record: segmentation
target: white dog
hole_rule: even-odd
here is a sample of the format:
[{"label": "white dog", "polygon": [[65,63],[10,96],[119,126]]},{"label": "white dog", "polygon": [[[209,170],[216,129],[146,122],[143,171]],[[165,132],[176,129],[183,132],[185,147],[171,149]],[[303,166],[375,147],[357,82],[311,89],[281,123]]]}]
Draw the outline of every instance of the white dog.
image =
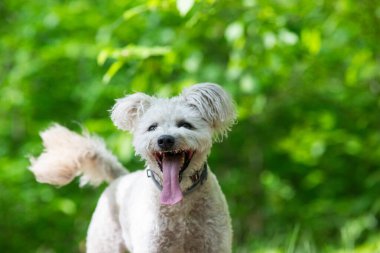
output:
[{"label": "white dog", "polygon": [[195,85],[183,91],[181,95],[169,99],[152,97],[142,93],[133,94],[118,100],[112,110],[111,117],[115,125],[120,129],[133,132],[133,144],[136,151],[146,162],[146,170],[129,173],[106,148],[100,139],[87,134],[79,135],[59,125],[55,125],[41,133],[45,150],[37,159],[32,158],[30,170],[34,173],[39,182],[57,185],[65,185],[72,181],[76,176],[81,175],[81,185],[88,183],[97,185],[104,181],[112,182],[102,195],[98,203],[90,224],[87,237],[87,252],[112,253],[128,251],[135,253],[179,253],[183,252],[210,253],[220,253],[231,252],[232,234],[231,222],[226,201],[215,176],[207,165],[207,160],[213,141],[223,137],[235,121],[235,110],[232,100],[222,88],[215,84],[206,83]]}]

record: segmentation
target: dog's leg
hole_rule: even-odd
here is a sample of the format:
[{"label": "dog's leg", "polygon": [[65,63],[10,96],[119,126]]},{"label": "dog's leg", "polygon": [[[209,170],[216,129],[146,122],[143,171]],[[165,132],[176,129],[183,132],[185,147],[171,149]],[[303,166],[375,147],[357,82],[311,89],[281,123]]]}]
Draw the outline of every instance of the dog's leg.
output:
[{"label": "dog's leg", "polygon": [[96,209],[94,213],[88,230],[86,248],[87,246],[87,253],[122,253],[126,252],[126,251],[122,237],[122,233],[118,218],[118,207],[115,200],[115,185],[111,185],[102,195],[97,205]]}]

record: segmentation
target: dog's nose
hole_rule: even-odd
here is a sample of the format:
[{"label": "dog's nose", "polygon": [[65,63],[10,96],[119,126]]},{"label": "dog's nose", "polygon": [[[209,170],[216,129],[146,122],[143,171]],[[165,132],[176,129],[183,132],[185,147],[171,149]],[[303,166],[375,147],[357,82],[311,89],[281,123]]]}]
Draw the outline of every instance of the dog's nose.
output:
[{"label": "dog's nose", "polygon": [[159,137],[157,143],[158,141],[158,146],[163,149],[167,149],[172,148],[175,142],[175,140],[173,136],[169,135],[163,135]]}]

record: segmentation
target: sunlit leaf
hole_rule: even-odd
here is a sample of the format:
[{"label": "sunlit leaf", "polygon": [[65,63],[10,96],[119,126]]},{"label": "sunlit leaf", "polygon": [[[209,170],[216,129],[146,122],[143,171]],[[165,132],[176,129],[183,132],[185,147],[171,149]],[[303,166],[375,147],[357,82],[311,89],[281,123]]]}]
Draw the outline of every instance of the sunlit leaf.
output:
[{"label": "sunlit leaf", "polygon": [[290,30],[282,29],[279,33],[279,39],[286,44],[293,45],[297,43],[298,41],[298,37],[295,33],[288,31]]},{"label": "sunlit leaf", "polygon": [[76,209],[76,204],[70,199],[61,199],[57,200],[52,200],[56,202],[57,206],[58,209],[62,212],[67,215],[74,215],[76,213],[77,207]]},{"label": "sunlit leaf", "polygon": [[108,83],[109,83],[112,78],[117,72],[124,64],[124,62],[120,61],[115,61],[110,67],[106,73],[103,77],[103,82],[107,84]]},{"label": "sunlit leaf", "polygon": [[316,54],[320,51],[321,45],[321,35],[319,30],[315,29],[303,29],[301,33],[301,39],[303,44],[311,54]]},{"label": "sunlit leaf", "polygon": [[195,1],[193,0],[176,0],[176,5],[178,10],[181,15],[181,16],[185,16],[191,9],[193,6]]},{"label": "sunlit leaf", "polygon": [[128,20],[132,18],[137,15],[139,15],[144,12],[148,10],[148,7],[144,5],[140,5],[127,10],[123,13],[123,18],[126,20]]},{"label": "sunlit leaf", "polygon": [[150,47],[131,45],[129,45],[121,49],[117,49],[113,50],[111,56],[116,59],[145,59],[152,56],[160,56],[164,55],[169,52],[170,52],[170,48],[168,47]]},{"label": "sunlit leaf", "polygon": [[231,24],[230,24],[227,28],[225,32],[225,36],[228,41],[233,41],[239,38],[243,35],[244,31],[244,27],[242,23],[240,22],[235,22]]},{"label": "sunlit leaf", "polygon": [[103,50],[98,54],[97,61],[98,65],[102,66],[105,62],[109,56],[109,50],[105,49]]}]

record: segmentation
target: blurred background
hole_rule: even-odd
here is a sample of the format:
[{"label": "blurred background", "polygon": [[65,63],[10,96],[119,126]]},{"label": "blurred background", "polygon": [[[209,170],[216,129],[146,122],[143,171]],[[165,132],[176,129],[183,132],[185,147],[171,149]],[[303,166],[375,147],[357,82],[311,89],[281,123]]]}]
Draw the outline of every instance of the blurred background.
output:
[{"label": "blurred background", "polygon": [[298,1],[274,0],[176,0],[121,1],[117,0],[45,0],[37,1],[1,0],[0,6],[0,252],[84,252],[86,230],[99,195],[106,186],[78,188],[78,181],[61,188],[36,183],[28,168],[28,155],[39,155],[42,150],[39,132],[56,121],[78,132],[83,127],[104,138],[108,146],[130,170],[142,169],[143,162],[134,156],[130,134],[116,130],[108,116],[115,99],[136,91],[163,96],[176,95],[184,86],[207,81],[221,84],[236,100],[239,118],[225,142],[215,144],[208,163],[217,175],[228,200],[234,226],[234,252],[288,253],[293,252],[380,252],[380,114],[380,2],[376,0]]}]

